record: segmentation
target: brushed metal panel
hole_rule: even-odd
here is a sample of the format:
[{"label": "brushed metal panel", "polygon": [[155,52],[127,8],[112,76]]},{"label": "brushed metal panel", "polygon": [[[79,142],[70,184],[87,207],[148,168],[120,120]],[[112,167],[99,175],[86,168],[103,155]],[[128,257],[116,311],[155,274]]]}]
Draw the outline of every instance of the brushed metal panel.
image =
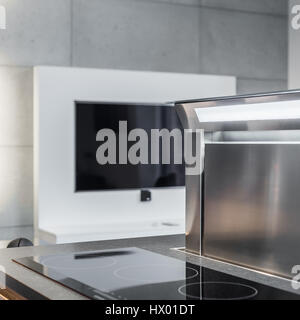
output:
[{"label": "brushed metal panel", "polygon": [[189,134],[192,139],[192,145],[188,146],[187,142],[185,145],[195,151],[197,150],[196,144],[200,144],[199,153],[197,156],[198,157],[199,165],[189,166],[186,162],[186,249],[191,252],[201,254],[202,250],[202,223],[203,201],[203,180],[204,162],[205,138],[203,130]]},{"label": "brushed metal panel", "polygon": [[186,191],[187,189],[186,196],[186,238],[185,242],[186,250],[197,254],[201,254],[201,199],[200,195],[201,185],[200,175],[186,175]]},{"label": "brushed metal panel", "polygon": [[294,265],[300,264],[299,238],[300,234],[300,192],[299,188],[300,176],[300,144],[220,144],[206,144],[205,157],[205,183],[203,236],[202,255],[278,275],[291,278],[291,270]]},{"label": "brushed metal panel", "polygon": [[186,250],[201,255],[202,249],[201,250],[202,244],[202,221],[202,193],[203,189],[202,185],[204,165],[204,156],[205,138],[203,129],[196,132],[195,113],[193,109],[187,110],[186,111],[182,105],[175,105],[176,110],[184,129],[192,129],[194,132],[185,132],[185,135],[189,135],[193,138],[191,140],[192,142],[190,146],[185,145],[193,150],[197,149],[196,144],[200,142],[200,165],[197,173],[197,170],[193,170],[194,175],[189,172],[190,167],[186,164],[186,239],[185,244]]}]

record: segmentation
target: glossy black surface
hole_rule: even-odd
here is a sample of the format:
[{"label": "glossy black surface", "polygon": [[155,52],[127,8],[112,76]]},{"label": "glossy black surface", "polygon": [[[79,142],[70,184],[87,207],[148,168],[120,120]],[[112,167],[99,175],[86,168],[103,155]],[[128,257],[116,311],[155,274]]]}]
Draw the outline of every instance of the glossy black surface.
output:
[{"label": "glossy black surface", "polygon": [[111,250],[64,255],[58,255],[22,258],[15,261],[16,262],[82,294],[92,299],[128,300],[231,300],[254,299],[300,299],[300,295],[294,294],[240,278],[195,265],[137,248],[125,248],[127,249]]},{"label": "glossy black surface", "polygon": [[[77,102],[75,107],[76,109],[76,139],[75,143],[76,147],[76,191],[90,191],[120,189],[135,189],[161,187],[185,186],[185,174],[184,163],[180,164],[174,164],[174,149],[172,139],[171,140],[171,153],[170,164],[161,164],[161,150],[166,146],[161,143],[160,150],[160,164],[151,164],[151,129],[165,129],[172,130],[177,128],[183,130],[174,107],[167,105],[152,105],[109,103],[89,103]],[[143,164],[133,165],[128,162],[128,164],[119,164],[119,121],[127,121],[127,128],[128,132],[137,128],[145,130],[148,135],[149,146],[148,151],[148,164]],[[96,154],[97,150],[104,142],[97,142],[96,139],[97,132],[102,129],[111,129],[116,135],[116,154],[117,164],[111,164],[99,165],[96,159]],[[128,142],[128,150],[137,142]]]}]

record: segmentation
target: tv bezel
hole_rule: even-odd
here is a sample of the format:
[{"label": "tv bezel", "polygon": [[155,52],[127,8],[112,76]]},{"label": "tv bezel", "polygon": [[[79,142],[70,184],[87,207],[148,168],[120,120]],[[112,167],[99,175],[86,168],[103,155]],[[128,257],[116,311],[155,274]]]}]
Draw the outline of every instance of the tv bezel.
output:
[{"label": "tv bezel", "polygon": [[[162,103],[160,102],[133,102],[121,101],[123,102],[115,101],[92,101],[78,100],[74,100],[74,159],[74,193],[84,193],[119,192],[131,191],[152,190],[157,190],[178,189],[182,189],[186,187],[186,185],[178,186],[153,187],[131,188],[118,188],[110,189],[88,190],[78,190],[76,183],[76,168],[77,142],[76,144],[77,138],[77,132],[76,128],[77,120],[77,114],[76,109],[78,104],[85,104],[89,105],[97,104],[114,105],[137,106],[158,107],[162,107],[175,108],[175,103],[171,102]],[[183,164],[184,168],[185,170],[185,164]],[[184,174],[185,176],[185,171]]]}]

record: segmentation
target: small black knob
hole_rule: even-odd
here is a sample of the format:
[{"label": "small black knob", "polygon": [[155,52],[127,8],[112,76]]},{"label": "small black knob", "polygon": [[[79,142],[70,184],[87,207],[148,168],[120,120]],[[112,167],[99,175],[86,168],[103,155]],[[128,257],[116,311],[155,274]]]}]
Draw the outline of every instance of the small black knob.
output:
[{"label": "small black knob", "polygon": [[25,238],[18,238],[16,239],[11,241],[7,246],[7,248],[13,248],[22,247],[26,247],[33,246],[33,243],[29,240]]},{"label": "small black knob", "polygon": [[141,202],[148,202],[152,200],[151,191],[147,190],[142,190],[141,193]]}]

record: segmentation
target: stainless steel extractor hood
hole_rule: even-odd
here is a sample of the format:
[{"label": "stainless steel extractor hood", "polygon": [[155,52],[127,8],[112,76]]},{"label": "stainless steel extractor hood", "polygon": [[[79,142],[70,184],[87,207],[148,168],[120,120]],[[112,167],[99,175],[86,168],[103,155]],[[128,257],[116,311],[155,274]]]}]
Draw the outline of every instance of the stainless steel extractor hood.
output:
[{"label": "stainless steel extractor hood", "polygon": [[194,143],[201,144],[199,157],[201,165],[198,172],[191,175],[187,169],[186,184],[186,250],[208,257],[282,276],[288,278],[292,278],[292,266],[300,264],[300,252],[297,247],[300,240],[300,90],[276,93],[208,99],[197,101],[184,101],[176,103],[176,109],[185,129],[198,130],[199,141]]}]

